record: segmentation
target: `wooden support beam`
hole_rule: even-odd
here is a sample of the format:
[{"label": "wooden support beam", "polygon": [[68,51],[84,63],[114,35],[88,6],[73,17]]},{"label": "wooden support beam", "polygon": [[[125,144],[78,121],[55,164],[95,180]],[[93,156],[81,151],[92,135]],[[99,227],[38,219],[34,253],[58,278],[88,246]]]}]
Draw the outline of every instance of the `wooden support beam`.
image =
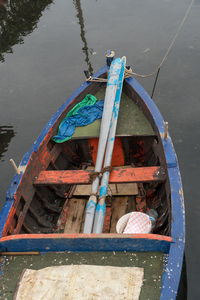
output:
[{"label": "wooden support beam", "polygon": [[[137,195],[138,194],[138,190],[137,183],[123,183],[118,184],[109,184],[109,187],[108,194],[110,194],[113,196]],[[74,196],[90,196],[91,192],[91,185],[89,184],[82,184],[80,185],[76,185],[75,188],[73,195]],[[98,192],[99,194],[99,189]]]},{"label": "wooden support beam", "polygon": [[[129,168],[131,167],[123,168],[114,168],[111,172],[110,179],[109,183],[118,183],[139,182],[143,182],[164,181],[166,178],[166,174],[164,168],[155,166],[153,167],[149,167]],[[90,180],[90,174],[93,172],[89,170],[75,170],[57,171],[41,171],[37,177],[34,182],[35,185],[48,185],[52,184],[56,185],[65,184],[87,184],[91,183]]]}]

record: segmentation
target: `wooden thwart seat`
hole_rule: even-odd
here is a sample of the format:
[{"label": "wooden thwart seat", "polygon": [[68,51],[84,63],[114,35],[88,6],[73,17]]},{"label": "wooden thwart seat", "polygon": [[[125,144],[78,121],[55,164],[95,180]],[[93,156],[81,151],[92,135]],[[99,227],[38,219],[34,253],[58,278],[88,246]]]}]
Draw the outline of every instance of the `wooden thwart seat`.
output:
[{"label": "wooden thwart seat", "polygon": [[[145,167],[133,168],[131,167],[115,168],[111,171],[109,183],[118,183],[143,182],[164,181],[166,178],[166,174],[164,168],[156,166],[151,167]],[[50,171],[41,171],[38,176],[33,183],[36,185],[47,185],[54,184],[52,185],[71,184],[91,184],[90,178],[90,174],[94,171],[88,170],[56,170]]]}]

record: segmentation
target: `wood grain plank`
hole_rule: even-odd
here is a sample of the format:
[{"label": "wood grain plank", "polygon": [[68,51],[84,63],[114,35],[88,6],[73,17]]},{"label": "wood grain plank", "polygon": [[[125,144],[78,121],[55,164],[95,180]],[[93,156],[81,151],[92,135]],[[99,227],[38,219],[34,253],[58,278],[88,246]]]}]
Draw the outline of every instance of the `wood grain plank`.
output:
[{"label": "wood grain plank", "polygon": [[104,222],[103,229],[103,233],[109,233],[110,229],[110,225],[112,213],[112,208],[110,207],[106,207],[105,217]]},{"label": "wood grain plank", "polygon": [[115,197],[113,198],[112,207],[112,215],[111,220],[110,233],[116,233],[116,225],[119,219],[125,214],[126,214],[127,205],[128,197]]},{"label": "wood grain plank", "polygon": [[[143,182],[164,181],[166,178],[166,173],[164,168],[155,166],[151,167],[127,168],[115,168],[111,171],[110,178],[110,183],[120,183],[139,182]],[[92,171],[88,170],[77,170],[57,171],[41,171],[37,177],[34,182],[35,185],[64,184],[90,184],[90,175]]]},{"label": "wood grain plank", "polygon": [[81,229],[82,220],[84,211],[85,209],[86,201],[82,199],[79,199],[73,198],[71,199],[70,199],[66,222],[64,230],[64,233],[79,233]]},{"label": "wood grain plank", "polygon": [[134,196],[129,196],[128,199],[127,211],[125,212],[127,213],[131,212],[136,211],[136,201],[135,203],[136,199],[136,196],[132,195]]},{"label": "wood grain plank", "polygon": [[[109,184],[109,191],[112,195],[113,196],[133,195],[137,195],[138,193],[138,188],[136,183],[126,183],[122,184]],[[91,185],[77,185],[73,194],[75,196],[81,196],[79,195],[85,196],[89,196],[91,193]]]}]

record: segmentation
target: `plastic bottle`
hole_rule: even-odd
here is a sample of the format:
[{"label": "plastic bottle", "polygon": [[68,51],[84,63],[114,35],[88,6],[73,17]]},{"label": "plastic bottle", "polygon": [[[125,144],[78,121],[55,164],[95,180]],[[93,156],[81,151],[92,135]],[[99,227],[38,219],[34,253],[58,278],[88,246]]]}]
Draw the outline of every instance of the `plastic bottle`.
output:
[{"label": "plastic bottle", "polygon": [[152,224],[152,229],[155,227],[156,221],[158,217],[158,214],[156,210],[154,209],[150,209],[148,213],[150,219]]}]

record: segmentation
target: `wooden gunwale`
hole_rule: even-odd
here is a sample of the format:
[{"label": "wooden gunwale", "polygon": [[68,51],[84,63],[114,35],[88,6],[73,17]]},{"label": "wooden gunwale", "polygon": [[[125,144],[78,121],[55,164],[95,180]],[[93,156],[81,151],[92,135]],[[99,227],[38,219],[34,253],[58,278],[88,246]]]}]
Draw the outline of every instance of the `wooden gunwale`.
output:
[{"label": "wooden gunwale", "polygon": [[2,252],[8,251],[13,252],[27,252],[31,251],[46,252],[58,252],[71,251],[75,252],[80,251],[80,252],[97,251],[158,251],[162,252],[167,253],[169,252],[170,246],[173,242],[171,237],[152,234],[133,234],[135,235],[123,234],[23,234],[19,235],[8,236],[0,239],[1,247]]},{"label": "wooden gunwale", "polygon": [[111,239],[109,238],[115,239],[113,238],[122,239],[127,239],[125,238],[134,239],[140,239],[155,240],[162,241],[173,242],[172,237],[168,236],[161,235],[155,234],[121,234],[115,233],[117,234],[111,233],[94,234],[94,233],[89,234],[79,233],[75,233],[69,234],[64,233],[60,234],[20,234],[7,236],[0,239],[0,242],[4,242],[6,241],[20,239],[18,240],[31,239],[58,239],[62,238],[67,239],[93,239],[95,238],[100,239],[104,238]]},{"label": "wooden gunwale", "polygon": [[169,222],[171,226],[171,236],[174,241],[170,247],[167,267],[164,270],[162,282],[162,287],[160,300],[173,299],[175,300],[178,289],[181,273],[181,269],[183,261],[185,238],[185,215],[184,210],[182,186],[179,168],[174,148],[170,137],[168,133],[167,140],[164,140],[164,132],[165,126],[163,118],[155,104],[146,92],[134,78],[130,78],[126,80],[128,87],[138,98],[142,99],[141,106],[145,114],[150,113],[149,120],[151,120],[154,129],[157,134],[159,149],[161,149],[165,156],[161,156],[161,165],[167,166],[168,175],[168,179],[165,183],[166,191],[168,191],[168,205],[170,205],[171,212],[169,218]]}]

